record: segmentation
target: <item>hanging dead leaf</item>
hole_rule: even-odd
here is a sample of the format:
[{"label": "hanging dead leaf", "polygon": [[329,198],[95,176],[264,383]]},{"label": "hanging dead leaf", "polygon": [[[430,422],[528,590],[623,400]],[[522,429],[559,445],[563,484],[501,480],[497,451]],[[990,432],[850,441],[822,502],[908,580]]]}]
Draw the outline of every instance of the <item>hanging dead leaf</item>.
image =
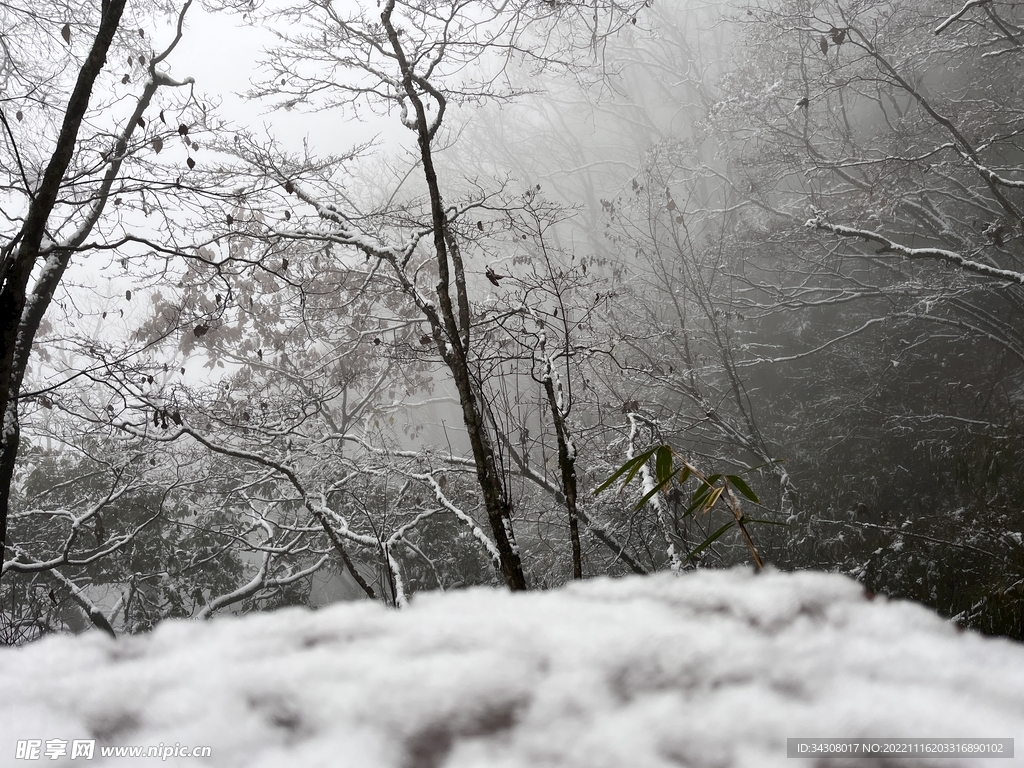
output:
[{"label": "hanging dead leaf", "polygon": [[821,35],[819,42],[819,46],[823,54],[827,54],[829,46],[827,39],[825,35]]},{"label": "hanging dead leaf", "polygon": [[159,136],[155,136],[151,141],[151,145],[156,153],[161,153],[163,146],[163,140]]},{"label": "hanging dead leaf", "polygon": [[286,210],[284,212],[284,216],[285,220],[290,220],[291,216],[291,215],[290,211]]},{"label": "hanging dead leaf", "polygon": [[159,117],[161,121],[165,124],[166,124],[166,122],[164,110],[160,110]]},{"label": "hanging dead leaf", "polygon": [[61,34],[66,44],[70,45],[71,37],[71,28],[69,23],[65,23],[61,30]]},{"label": "hanging dead leaf", "polygon": [[193,158],[189,157],[188,157],[186,161],[187,165],[188,165],[189,169],[194,169],[194,168],[196,164]]},{"label": "hanging dead leaf", "polygon": [[231,214],[227,214],[226,219],[226,221],[228,226],[232,226],[234,222],[234,218]]},{"label": "hanging dead leaf", "polygon": [[127,301],[131,301],[132,297],[132,292],[130,289],[125,291],[125,298]]},{"label": "hanging dead leaf", "polygon": [[282,272],[287,270],[289,265],[289,261],[287,258],[283,258],[281,268]]},{"label": "hanging dead leaf", "polygon": [[146,61],[145,57],[141,54],[139,54],[137,58],[140,65],[145,65]]},{"label": "hanging dead leaf", "polygon": [[24,117],[23,112],[19,109],[16,113],[16,118],[19,122],[23,121]]},{"label": "hanging dead leaf", "polygon": [[130,78],[128,74],[126,74],[122,77],[121,81],[122,85],[126,85],[130,82]]},{"label": "hanging dead leaf", "polygon": [[484,228],[482,222],[483,221],[477,221],[476,224],[478,230],[482,232]]},{"label": "hanging dead leaf", "polygon": [[289,194],[294,194],[294,187],[291,181],[289,180],[285,182],[284,187],[285,191]]},{"label": "hanging dead leaf", "polygon": [[144,30],[140,28],[138,31],[140,38],[144,38],[145,36],[145,32]]},{"label": "hanging dead leaf", "polygon": [[137,118],[136,122],[139,127],[144,129],[146,125],[146,120],[141,116]]},{"label": "hanging dead leaf", "polygon": [[179,135],[184,136],[188,135],[189,130],[188,126],[184,124],[180,124],[178,127],[178,131]]},{"label": "hanging dead leaf", "polygon": [[[194,335],[197,337],[201,337],[209,331],[209,327],[205,325],[197,325],[194,329]],[[182,373],[184,373],[184,369],[182,369]]]}]

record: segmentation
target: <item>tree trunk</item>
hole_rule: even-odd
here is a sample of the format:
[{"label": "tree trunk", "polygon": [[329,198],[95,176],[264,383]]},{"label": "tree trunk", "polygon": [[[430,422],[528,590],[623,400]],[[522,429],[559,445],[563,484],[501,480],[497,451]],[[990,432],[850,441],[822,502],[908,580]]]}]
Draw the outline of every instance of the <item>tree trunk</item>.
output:
[{"label": "tree trunk", "polygon": [[[54,150],[30,204],[22,227],[14,239],[4,247],[0,264],[0,411],[3,421],[0,433],[0,553],[6,546],[11,486],[20,444],[20,430],[18,397],[31,347],[42,316],[41,312],[26,313],[29,280],[39,257],[43,239],[65,175],[74,155],[79,133],[91,100],[92,89],[106,62],[106,57],[126,4],[126,0],[112,0],[104,3],[99,27],[91,49],[80,71],[68,104]],[[47,294],[34,297],[47,306],[59,281],[45,280]],[[53,263],[46,266],[57,269],[67,265],[67,254],[54,255]]]},{"label": "tree trunk", "polygon": [[[444,97],[430,86],[423,77],[416,74],[406,55],[391,17],[395,3],[390,0],[382,11],[381,19],[402,75],[402,87],[415,115],[415,121],[411,126],[415,132],[430,202],[434,251],[438,272],[437,295],[441,313],[428,313],[438,351],[452,374],[460,397],[464,421],[470,439],[477,475],[489,522],[499,554],[502,573],[509,589],[526,590],[526,581],[511,522],[512,508],[486,425],[481,398],[474,385],[470,363],[470,312],[463,265],[455,234],[451,231],[433,160],[432,139],[443,117],[445,105]],[[432,124],[422,99],[427,92],[437,104],[437,113]],[[453,277],[455,286],[454,302],[452,294]]]},{"label": "tree trunk", "polygon": [[581,548],[578,523],[577,500],[577,479],[575,467],[575,447],[568,432],[558,401],[553,381],[549,375],[542,381],[552,416],[558,449],[558,461],[561,475],[563,492],[568,513],[573,569],[573,580],[583,579]]}]

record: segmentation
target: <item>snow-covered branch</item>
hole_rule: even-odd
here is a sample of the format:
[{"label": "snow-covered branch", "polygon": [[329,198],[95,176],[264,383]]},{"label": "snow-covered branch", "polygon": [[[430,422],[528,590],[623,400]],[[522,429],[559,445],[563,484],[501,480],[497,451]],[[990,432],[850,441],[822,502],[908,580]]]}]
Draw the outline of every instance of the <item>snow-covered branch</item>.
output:
[{"label": "snow-covered branch", "polygon": [[945,29],[965,15],[970,10],[975,7],[979,7],[991,1],[989,0],[967,0],[959,11],[955,12],[934,28],[933,33],[937,35],[941,34]]},{"label": "snow-covered branch", "polygon": [[1024,286],[1024,272],[999,268],[966,257],[961,253],[939,248],[911,248],[871,230],[859,229],[831,223],[827,221],[821,216],[815,216],[805,223],[806,227],[830,232],[840,237],[858,239],[877,244],[882,247],[876,251],[875,255],[891,253],[903,256],[909,259],[923,259],[941,261],[951,264],[966,272],[989,278],[1008,281]]}]

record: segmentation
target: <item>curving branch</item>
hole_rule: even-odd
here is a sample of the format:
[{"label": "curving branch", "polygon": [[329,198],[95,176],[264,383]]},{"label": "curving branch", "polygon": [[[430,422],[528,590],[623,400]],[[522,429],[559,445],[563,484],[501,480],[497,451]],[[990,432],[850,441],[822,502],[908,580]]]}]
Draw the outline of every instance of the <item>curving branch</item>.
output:
[{"label": "curving branch", "polygon": [[881,246],[875,255],[891,253],[910,259],[942,261],[953,265],[964,271],[984,277],[1006,281],[1024,286],[1024,272],[999,268],[968,258],[957,252],[939,248],[911,248],[873,231],[849,227],[831,223],[819,215],[806,221],[805,226],[812,229],[828,231],[840,237],[858,239]]}]

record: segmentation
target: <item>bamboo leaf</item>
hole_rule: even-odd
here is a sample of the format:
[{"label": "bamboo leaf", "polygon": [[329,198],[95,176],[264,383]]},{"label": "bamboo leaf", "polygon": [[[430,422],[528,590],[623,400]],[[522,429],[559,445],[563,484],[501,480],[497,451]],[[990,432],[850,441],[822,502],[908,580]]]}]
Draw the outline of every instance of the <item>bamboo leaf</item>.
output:
[{"label": "bamboo leaf", "polygon": [[710,491],[704,503],[704,507],[702,511],[708,511],[712,509],[719,499],[724,491],[724,487],[717,487]]},{"label": "bamboo leaf", "polygon": [[650,449],[634,459],[623,481],[623,487],[629,484],[646,464],[654,453],[656,449]]},{"label": "bamboo leaf", "polygon": [[759,499],[753,491],[749,487],[745,481],[741,477],[734,475],[727,475],[726,477],[727,481],[733,485],[741,494],[749,500],[755,503],[760,503]]},{"label": "bamboo leaf", "polygon": [[689,478],[691,474],[691,469],[688,465],[684,465],[683,469],[680,472],[678,478],[678,484],[681,486],[685,484]]},{"label": "bamboo leaf", "polygon": [[684,514],[684,517],[696,513],[703,513],[711,509],[717,501],[723,490],[721,487],[715,487],[704,485],[696,491],[691,499],[691,503]]},{"label": "bamboo leaf", "polygon": [[698,555],[737,523],[735,520],[731,520],[718,529],[693,550],[689,554],[683,562],[688,562]]},{"label": "bamboo leaf", "polygon": [[651,490],[641,498],[634,508],[634,510],[639,510],[658,493],[666,488],[671,482],[673,478],[671,474],[664,482],[658,484]]},{"label": "bamboo leaf", "polygon": [[689,506],[685,512],[684,516],[690,515],[703,505],[705,499],[712,489],[708,486],[705,485],[698,488],[691,497],[691,501]]},{"label": "bamboo leaf", "polygon": [[595,495],[610,487],[614,482],[624,474],[629,473],[623,484],[624,485],[628,484],[633,478],[642,466],[650,457],[656,449],[652,449],[629,460],[618,469],[594,491]]},{"label": "bamboo leaf", "polygon": [[659,485],[663,486],[669,482],[674,474],[673,467],[673,454],[671,448],[665,444],[656,448],[656,475]]}]

